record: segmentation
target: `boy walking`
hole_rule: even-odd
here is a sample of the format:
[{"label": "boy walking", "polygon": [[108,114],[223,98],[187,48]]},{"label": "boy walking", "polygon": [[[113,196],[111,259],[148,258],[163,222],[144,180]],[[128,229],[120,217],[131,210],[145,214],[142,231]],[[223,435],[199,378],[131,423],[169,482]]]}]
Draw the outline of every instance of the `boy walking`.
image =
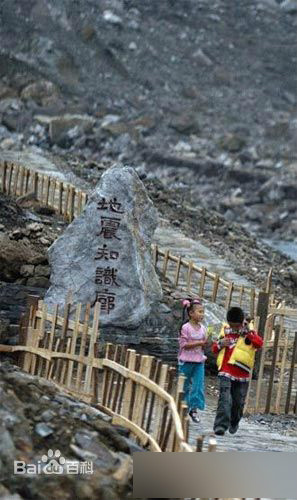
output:
[{"label": "boy walking", "polygon": [[217,358],[218,373],[220,380],[220,391],[217,411],[214,424],[214,432],[218,435],[224,435],[228,429],[231,434],[235,434],[238,430],[239,422],[242,416],[248,387],[249,376],[253,369],[256,349],[262,348],[263,342],[262,338],[254,331],[248,329],[244,323],[244,315],[243,310],[239,307],[232,307],[227,313],[227,320],[228,324],[223,325],[218,341],[213,343],[212,351],[219,356]]}]

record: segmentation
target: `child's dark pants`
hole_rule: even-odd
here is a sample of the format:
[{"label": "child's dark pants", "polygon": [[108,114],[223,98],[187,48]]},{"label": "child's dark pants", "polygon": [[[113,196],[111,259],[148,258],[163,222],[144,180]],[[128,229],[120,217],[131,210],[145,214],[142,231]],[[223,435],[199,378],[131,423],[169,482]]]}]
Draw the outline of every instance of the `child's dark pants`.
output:
[{"label": "child's dark pants", "polygon": [[248,382],[234,381],[229,378],[224,376],[220,376],[220,391],[217,411],[214,426],[214,430],[220,428],[226,430],[230,427],[237,427],[242,416],[248,388]]}]

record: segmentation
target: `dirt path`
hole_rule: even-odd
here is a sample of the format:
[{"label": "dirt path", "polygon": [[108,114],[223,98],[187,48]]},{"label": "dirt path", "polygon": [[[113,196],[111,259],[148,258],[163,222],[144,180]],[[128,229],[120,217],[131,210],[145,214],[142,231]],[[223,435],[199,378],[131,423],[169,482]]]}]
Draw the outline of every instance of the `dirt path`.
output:
[{"label": "dirt path", "polygon": [[157,244],[163,249],[168,249],[175,255],[180,255],[189,261],[192,261],[199,266],[203,266],[220,275],[227,280],[233,281],[237,284],[243,285],[252,286],[251,282],[246,279],[245,277],[234,272],[232,265],[227,259],[218,256],[215,251],[212,250],[207,246],[203,244],[197,239],[195,240],[186,236],[183,232],[178,229],[174,229],[170,224],[170,222],[164,219],[160,219],[158,228],[155,232],[153,239],[153,242]]},{"label": "dirt path", "polygon": [[[230,435],[228,431],[224,436],[216,436],[217,442],[217,451],[254,451],[297,452],[297,430],[293,430],[281,432],[267,425],[253,421],[248,417],[241,419],[239,431],[234,435]],[[214,393],[213,385],[217,386],[217,379],[211,377],[207,377],[206,382],[206,400],[207,406],[204,412],[201,412],[201,420],[200,424],[190,423],[190,434],[189,443],[196,447],[196,438],[200,434],[213,432],[213,425],[217,404],[217,397]]]}]

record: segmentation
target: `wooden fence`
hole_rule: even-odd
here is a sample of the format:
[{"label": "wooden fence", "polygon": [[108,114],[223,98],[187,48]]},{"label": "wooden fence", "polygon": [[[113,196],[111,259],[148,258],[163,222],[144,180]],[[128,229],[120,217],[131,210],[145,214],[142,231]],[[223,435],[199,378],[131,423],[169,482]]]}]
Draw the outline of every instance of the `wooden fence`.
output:
[{"label": "wooden fence", "polygon": [[[243,306],[254,318],[258,294],[255,288],[239,285],[224,279],[219,274],[213,273],[204,267],[198,267],[192,262],[171,254],[168,250],[162,250],[156,245],[152,245],[152,250],[155,267],[160,269],[164,277],[172,280],[173,286],[189,294],[198,295],[228,308],[232,303]],[[62,215],[66,221],[71,222],[76,216],[80,215],[87,202],[88,197],[87,193],[69,184],[37,171],[24,166],[14,164],[10,162],[0,162],[0,188],[3,193],[14,196],[20,196],[30,193],[34,194],[35,198],[44,205],[50,207],[56,211],[58,215]],[[265,286],[267,292],[271,291],[271,270]]]},{"label": "wooden fence", "polygon": [[[267,413],[286,414],[293,413],[297,416],[297,310],[284,307],[281,303],[279,308],[270,308],[267,319],[264,334],[264,344],[261,351],[259,372],[257,381],[250,381],[249,392],[246,405],[246,413]],[[294,326],[296,322],[296,331]]]},{"label": "wooden fence", "polygon": [[15,196],[22,196],[30,193],[34,194],[34,196],[42,205],[47,206],[55,210],[58,215],[62,215],[64,219],[70,222],[81,213],[87,201],[87,193],[78,189],[69,183],[66,183],[42,173],[24,166],[14,164],[10,162],[0,163],[0,188],[4,194]]},{"label": "wooden fence", "polygon": [[[189,430],[189,420],[187,407],[183,400],[184,377],[176,377],[175,369],[150,356],[137,354],[134,350],[118,345],[106,344],[105,356],[99,358],[99,302],[95,305],[92,322],[90,319],[90,303],[83,309],[80,303],[76,307],[74,320],[70,318],[70,303],[66,303],[63,317],[59,316],[57,306],[49,314],[46,304],[39,300],[38,305],[31,305],[28,320],[28,328],[22,327],[23,345],[13,346],[0,345],[0,352],[19,353],[21,368],[33,375],[37,375],[49,380],[68,393],[86,402],[97,406],[112,417],[112,422],[126,427],[135,435],[140,443],[153,451],[172,451],[191,452],[195,449],[187,443]],[[208,444],[208,451],[215,451],[216,441],[211,435]],[[197,445],[197,451],[202,451],[201,440],[200,436]]]},{"label": "wooden fence", "polygon": [[[242,306],[253,317],[255,317],[259,292],[254,288],[242,285],[238,285],[223,278],[218,274],[210,271],[204,267],[199,267],[191,261],[188,261],[180,256],[175,256],[168,250],[162,250],[157,245],[153,245],[153,261],[156,269],[160,271],[164,278],[168,279],[171,285],[190,296],[198,296],[207,300],[217,303],[227,309],[232,305]],[[265,290],[271,282],[271,272],[270,270],[265,287]]]},{"label": "wooden fence", "polygon": [[[271,295],[271,269],[262,292],[252,287],[236,284],[179,256],[172,255],[169,250],[162,250],[156,245],[152,245],[153,260],[156,268],[173,287],[190,296],[198,295],[227,309],[232,305],[239,305],[253,317],[260,316],[260,332],[264,331],[265,343],[261,356],[257,386],[251,381],[246,409],[248,412],[269,411],[289,413],[293,410],[296,414],[296,401],[292,404],[296,383],[296,331],[286,325],[287,319],[297,316],[297,312],[284,306],[276,312],[273,295]],[[78,316],[73,322],[68,316],[61,319],[57,311],[50,315],[38,309],[29,320],[39,326],[31,325],[26,336],[26,345],[11,347],[10,351],[28,352],[23,357],[25,370],[50,378],[86,400],[92,401],[95,375],[101,370],[108,372],[115,371],[115,364],[111,367],[102,365],[103,361],[98,359],[98,353],[94,355],[98,345],[91,333],[92,329],[89,325],[90,310],[87,305],[83,324]],[[17,196],[33,193],[39,202],[52,208],[70,222],[81,213],[87,202],[87,194],[70,184],[62,182],[38,171],[8,162],[0,163],[0,189],[8,195]],[[119,364],[120,376],[126,381],[131,370],[126,366]],[[118,395],[111,393],[112,406],[119,406]],[[106,362],[118,363],[107,353]],[[52,322],[50,330],[44,330],[47,321]],[[39,327],[41,328],[37,344],[35,344]],[[185,410],[179,402],[181,416]],[[56,335],[56,328],[61,330],[60,337]],[[143,362],[155,365],[153,361],[144,360]],[[287,383],[286,397],[284,401],[284,389]],[[73,376],[77,376],[74,386],[72,382]],[[69,328],[73,335],[66,335]],[[188,424],[183,423],[184,433]],[[267,307],[269,312],[267,322]]]}]

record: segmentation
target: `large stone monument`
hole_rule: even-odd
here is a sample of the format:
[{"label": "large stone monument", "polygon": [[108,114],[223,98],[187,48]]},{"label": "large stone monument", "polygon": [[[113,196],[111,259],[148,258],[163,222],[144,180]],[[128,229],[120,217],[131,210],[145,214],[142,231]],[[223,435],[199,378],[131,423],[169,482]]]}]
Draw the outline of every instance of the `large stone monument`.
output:
[{"label": "large stone monument", "polygon": [[134,328],[147,318],[162,296],[162,289],[154,269],[151,256],[151,240],[157,225],[157,211],[147,194],[144,186],[133,168],[117,165],[108,169],[102,176],[98,184],[92,193],[82,214],[69,225],[63,234],[49,249],[49,257],[51,268],[51,285],[44,300],[50,308],[56,303],[63,310],[67,293],[71,291],[73,304],[90,302],[93,306],[97,300],[101,303],[100,325],[128,328]]}]

